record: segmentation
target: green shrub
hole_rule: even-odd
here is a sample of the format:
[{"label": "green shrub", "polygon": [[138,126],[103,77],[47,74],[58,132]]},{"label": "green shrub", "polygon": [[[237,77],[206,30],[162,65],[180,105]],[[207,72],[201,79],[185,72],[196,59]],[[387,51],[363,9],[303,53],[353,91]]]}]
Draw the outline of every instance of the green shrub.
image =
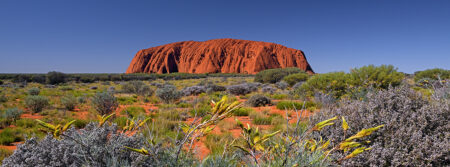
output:
[{"label": "green shrub", "polygon": [[40,89],[36,87],[32,87],[34,88],[30,88],[28,91],[28,94],[31,95],[39,95],[40,93]]},{"label": "green shrub", "polygon": [[429,69],[422,71],[418,71],[414,73],[414,79],[416,82],[423,79],[428,79],[437,80],[439,75],[439,78],[442,80],[450,79],[450,70],[448,70],[437,68],[433,68],[435,69]]},{"label": "green shrub", "polygon": [[117,99],[113,96],[115,95],[105,92],[101,93],[96,93],[92,98],[92,104],[95,110],[101,115],[111,114],[111,113],[115,111],[118,106],[118,104]]},{"label": "green shrub", "polygon": [[51,85],[62,83],[64,83],[66,78],[66,74],[65,74],[61,72],[51,71],[52,72],[48,72],[46,76],[46,82],[49,84],[53,84]]},{"label": "green shrub", "polygon": [[348,81],[349,75],[343,72],[330,72],[332,73],[318,74],[317,74],[311,77],[294,92],[298,94],[305,93],[310,96],[313,96],[316,92],[320,92],[328,94],[334,94],[332,95],[336,97],[340,97],[346,93],[348,86]]},{"label": "green shrub", "polygon": [[43,108],[47,107],[49,104],[49,99],[47,97],[38,95],[34,95],[30,96],[27,96],[25,100],[25,103],[27,107],[35,113],[37,113],[41,112]]},{"label": "green shrub", "polygon": [[372,86],[375,88],[381,88],[385,89],[389,87],[389,85],[396,86],[400,85],[404,77],[403,73],[396,71],[398,70],[391,65],[383,65],[379,66],[369,65],[370,66],[366,66],[359,68],[352,69],[349,75],[350,84],[357,87],[365,87]]},{"label": "green shrub", "polygon": [[282,100],[280,99],[285,99],[289,96],[286,94],[274,94],[269,96],[273,99]]},{"label": "green shrub", "polygon": [[249,108],[242,107],[240,108],[239,108],[235,110],[234,109],[233,115],[236,116],[248,116],[251,111],[253,111],[253,109]]},{"label": "green shrub", "polygon": [[77,104],[77,98],[72,95],[67,95],[61,98],[61,103],[67,110],[72,111],[74,110]]},{"label": "green shrub", "polygon": [[299,82],[303,82],[307,80],[309,78],[309,74],[308,74],[305,72],[301,72],[299,73],[291,74],[284,77],[283,80],[291,86],[292,86],[297,83]]},{"label": "green shrub", "polygon": [[289,68],[282,68],[270,69],[261,71],[256,74],[254,80],[255,82],[266,83],[275,83],[281,81],[284,77],[289,75],[291,74],[303,72],[304,71],[300,69],[295,67],[291,67]]},{"label": "green shrub", "polygon": [[137,117],[142,115],[146,115],[144,114],[146,113],[144,108],[143,107],[139,107],[133,106],[132,107],[128,107],[120,113],[128,115],[131,118]]},{"label": "green shrub", "polygon": [[21,133],[21,131],[15,130],[11,128],[4,128],[0,133],[0,144],[3,145],[10,145],[11,143],[21,141],[22,138],[19,136]]},{"label": "green shrub", "polygon": [[[281,101],[276,104],[277,109],[283,110],[287,109],[288,110],[295,110],[295,109],[299,110],[303,108],[303,102],[284,101]],[[310,101],[306,101],[305,104],[305,109],[308,108],[312,107],[316,107],[316,105],[315,103]]]}]

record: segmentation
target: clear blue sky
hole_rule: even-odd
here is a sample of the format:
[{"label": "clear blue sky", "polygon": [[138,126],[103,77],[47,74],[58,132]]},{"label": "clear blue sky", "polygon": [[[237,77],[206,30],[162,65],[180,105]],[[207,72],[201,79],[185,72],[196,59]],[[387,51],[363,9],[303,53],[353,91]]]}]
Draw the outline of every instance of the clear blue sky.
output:
[{"label": "clear blue sky", "polygon": [[410,73],[419,70],[436,67],[450,69],[450,0],[347,0],[269,1],[225,0],[221,1],[207,0],[201,1],[139,0],[26,0],[0,0],[0,73],[44,73],[54,70],[70,73],[121,73],[125,71],[134,55],[138,50],[173,42],[189,40],[201,41],[218,38],[234,38],[278,43],[288,47],[303,50],[314,71],[321,73],[335,71],[348,71],[352,68],[372,64],[391,64],[398,67],[400,71]]}]

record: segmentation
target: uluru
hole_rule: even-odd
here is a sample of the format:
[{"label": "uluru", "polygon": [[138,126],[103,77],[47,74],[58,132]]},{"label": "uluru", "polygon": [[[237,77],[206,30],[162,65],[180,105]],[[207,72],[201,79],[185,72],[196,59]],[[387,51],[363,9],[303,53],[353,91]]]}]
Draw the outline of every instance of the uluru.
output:
[{"label": "uluru", "polygon": [[172,43],[140,50],[131,61],[126,73],[173,73],[177,72],[182,73],[237,73],[254,74],[266,69],[279,68],[296,67],[310,73],[314,73],[305,56],[303,51],[286,47],[282,45],[274,43],[255,41],[232,39],[216,39],[201,42],[197,41],[185,41]]}]

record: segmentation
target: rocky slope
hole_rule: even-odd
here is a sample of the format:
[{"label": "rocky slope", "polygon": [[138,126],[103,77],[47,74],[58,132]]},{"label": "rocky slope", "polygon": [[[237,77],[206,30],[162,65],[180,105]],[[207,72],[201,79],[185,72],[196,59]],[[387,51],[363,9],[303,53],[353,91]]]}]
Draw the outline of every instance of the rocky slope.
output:
[{"label": "rocky slope", "polygon": [[178,42],[150,48],[141,50],[136,54],[125,73],[171,73],[175,72],[186,73],[240,73],[253,74],[266,69],[276,68],[297,67],[310,73],[314,73],[302,51],[290,48],[277,44],[265,42],[231,39],[216,39],[202,42],[190,41]]}]

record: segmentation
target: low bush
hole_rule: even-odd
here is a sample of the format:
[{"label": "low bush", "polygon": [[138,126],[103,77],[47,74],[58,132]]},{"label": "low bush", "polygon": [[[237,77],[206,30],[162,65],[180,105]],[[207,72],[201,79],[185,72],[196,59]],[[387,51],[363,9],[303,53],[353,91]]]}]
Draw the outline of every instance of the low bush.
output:
[{"label": "low bush", "polygon": [[27,96],[25,100],[25,103],[27,107],[35,113],[37,113],[41,112],[43,108],[47,107],[49,104],[49,99],[47,97],[38,95],[34,95],[30,96]]},{"label": "low bush", "polygon": [[292,86],[299,82],[304,82],[308,80],[309,76],[310,75],[305,72],[301,72],[299,73],[291,74],[284,77],[283,80],[284,81],[290,85],[291,86]]},{"label": "low bush", "polygon": [[269,105],[271,104],[271,102],[270,98],[267,97],[263,95],[255,95],[251,96],[247,102],[250,106],[255,107],[259,107]]},{"label": "low bush", "polygon": [[28,90],[28,95],[39,95],[40,93],[40,89],[36,87],[34,87],[29,89]]},{"label": "low bush", "polygon": [[93,96],[91,100],[93,108],[101,115],[106,115],[111,113],[115,111],[118,106],[118,102],[116,98],[116,97],[113,96],[115,95],[105,92],[101,93],[97,93]]},{"label": "low bush", "polygon": [[174,102],[180,99],[182,94],[180,91],[177,91],[176,87],[172,85],[168,84],[164,84],[160,89],[159,87],[156,91],[156,96],[161,99],[164,103],[169,103]]},{"label": "low bush", "polygon": [[256,74],[254,80],[255,82],[266,83],[275,83],[281,81],[284,77],[289,75],[291,74],[303,72],[304,71],[300,69],[295,67],[290,67],[292,68],[284,68],[270,69],[261,71]]},{"label": "low bush", "polygon": [[77,102],[77,98],[72,95],[65,95],[65,96],[61,98],[61,103],[67,110],[72,111],[74,110],[76,106],[78,101]]}]

